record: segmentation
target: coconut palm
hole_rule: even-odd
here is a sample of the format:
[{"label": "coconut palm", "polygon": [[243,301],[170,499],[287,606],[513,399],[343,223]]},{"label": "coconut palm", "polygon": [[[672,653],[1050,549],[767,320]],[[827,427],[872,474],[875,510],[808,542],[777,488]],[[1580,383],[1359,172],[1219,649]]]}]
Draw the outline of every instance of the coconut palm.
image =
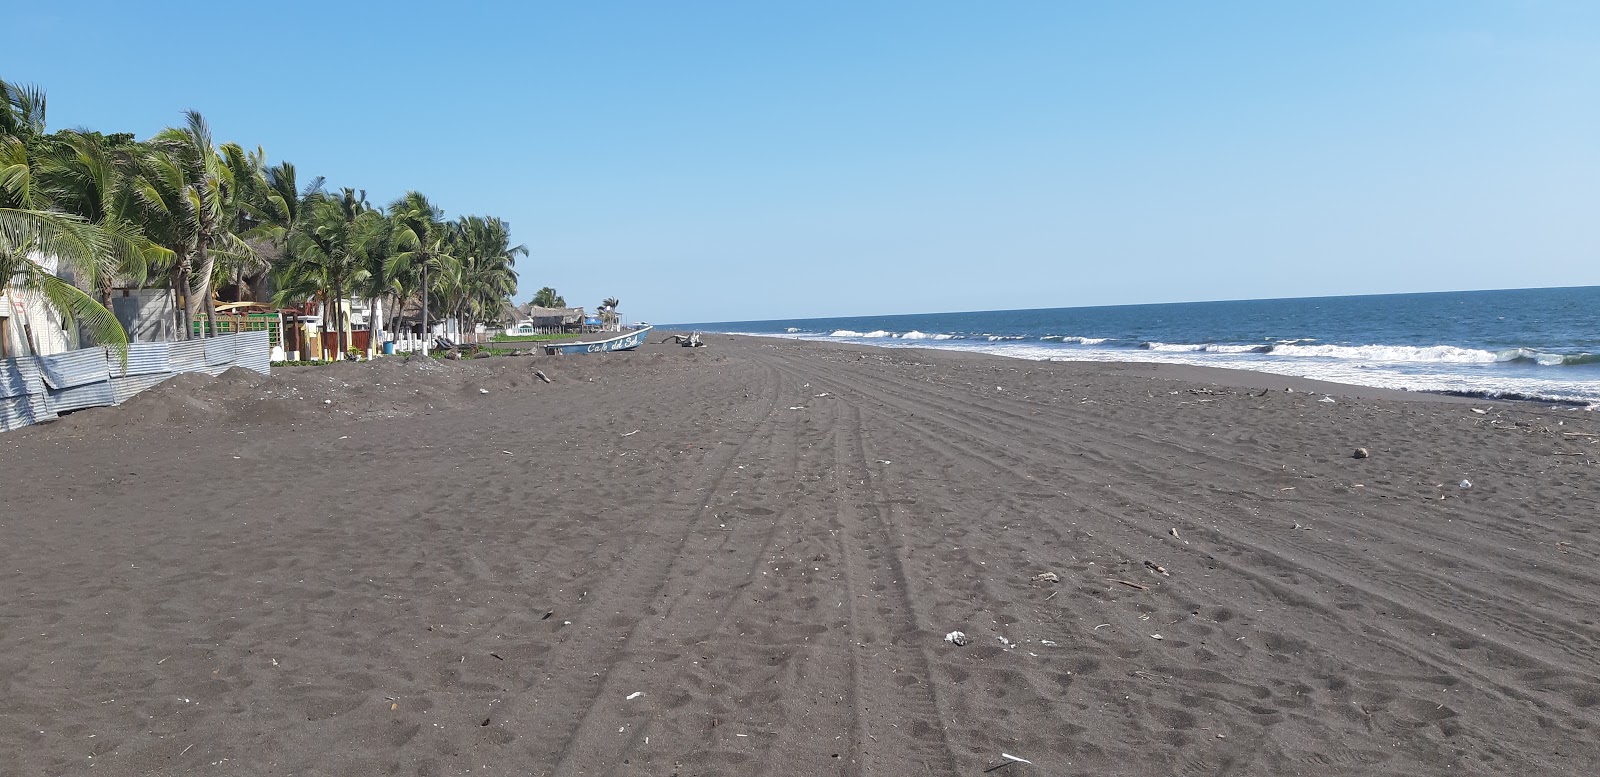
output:
[{"label": "coconut palm", "polygon": [[264,268],[280,267],[292,263],[293,258],[289,253],[290,236],[296,228],[305,205],[309,200],[323,191],[324,179],[318,175],[302,187],[298,183],[295,165],[288,162],[267,166],[264,152],[259,149],[248,156],[248,175],[234,174],[241,187],[238,234],[252,244],[261,260],[256,264],[255,271],[238,279],[242,293],[249,293],[253,298],[262,299],[269,275]]},{"label": "coconut palm", "polygon": [[32,185],[31,166],[20,138],[0,135],[0,293],[9,285],[25,292],[36,293],[68,323],[74,323],[85,338],[122,349],[126,347],[126,332],[105,306],[57,274],[57,269],[69,269],[90,279],[108,275],[114,270],[114,243],[101,228],[73,215],[42,207]]},{"label": "coconut palm", "polygon": [[552,308],[565,308],[566,304],[564,298],[557,294],[556,290],[552,287],[542,287],[534,296],[531,303],[539,307]]},{"label": "coconut palm", "polygon": [[0,136],[32,139],[43,136],[46,128],[46,96],[43,90],[31,85],[15,84],[0,79]]},{"label": "coconut palm", "polygon": [[84,292],[56,274],[55,269],[69,269],[95,281],[115,270],[115,241],[105,230],[83,218],[52,207],[46,190],[38,185],[38,162],[29,151],[40,146],[45,126],[45,101],[43,91],[0,81],[0,293],[10,286],[38,294],[67,322],[76,323],[80,333],[91,340],[125,348],[126,333],[107,309]]},{"label": "coconut palm", "polygon": [[281,305],[319,295],[325,300],[329,326],[338,334],[337,352],[344,353],[349,348],[344,334],[348,324],[343,308],[346,292],[360,285],[366,279],[368,246],[385,237],[387,227],[382,216],[367,203],[365,193],[346,188],[338,195],[319,194],[309,199],[302,210],[298,227],[289,238],[291,261],[281,266],[276,301]]},{"label": "coconut palm", "polygon": [[[420,295],[424,354],[429,350],[429,325],[430,269],[436,276],[448,273],[455,261],[449,252],[449,233],[440,209],[419,192],[411,191],[389,205],[390,237],[393,252],[389,256],[388,275],[409,280],[414,273],[417,277],[411,290]],[[399,302],[402,306],[407,296],[403,294]]]},{"label": "coconut palm", "polygon": [[466,216],[451,223],[451,252],[456,261],[448,281],[448,292],[451,315],[463,328],[473,321],[487,320],[502,321],[507,317],[510,296],[516,292],[515,258],[529,254],[524,245],[510,246],[509,225],[497,217]]},{"label": "coconut palm", "polygon": [[224,144],[219,150],[202,115],[189,110],[184,127],[163,129],[151,142],[152,152],[146,155],[147,177],[164,191],[142,191],[147,206],[159,203],[155,216],[162,226],[150,236],[175,253],[179,285],[185,290],[185,336],[203,304],[207,315],[209,335],[216,335],[216,311],[212,291],[219,262],[252,262],[254,251],[236,232],[240,190],[235,175],[244,154],[237,144]]},{"label": "coconut palm", "polygon": [[111,271],[98,273],[97,283],[101,304],[108,308],[115,279],[142,285],[152,268],[170,259],[171,252],[150,240],[138,225],[139,208],[129,183],[136,174],[140,147],[127,136],[109,138],[94,132],[69,131],[58,134],[39,164],[41,186],[55,208],[77,216],[101,228],[105,234],[111,254]]},{"label": "coconut palm", "polygon": [[620,301],[614,297],[608,297],[601,302],[599,308],[599,314],[603,322],[608,323],[615,323],[620,321],[617,311]]},{"label": "coconut palm", "polygon": [[[529,254],[525,246],[511,244],[509,225],[493,216],[468,216],[447,223],[441,211],[416,191],[394,201],[387,216],[372,207],[358,189],[326,194],[319,177],[302,186],[291,163],[269,166],[260,147],[249,153],[236,143],[216,144],[201,114],[188,111],[183,125],[165,130],[144,144],[130,136],[77,131],[46,135],[44,92],[0,80],[0,282],[15,280],[42,293],[87,336],[113,341],[126,339],[106,308],[116,279],[136,284],[162,277],[184,300],[176,314],[183,338],[194,337],[202,306],[210,325],[197,334],[217,334],[214,288],[232,284],[243,298],[260,297],[274,281],[279,301],[328,300],[331,322],[342,335],[340,300],[351,294],[391,303],[396,320],[412,298],[421,303],[425,328],[444,317],[462,324],[501,318],[516,287],[515,261]],[[566,306],[552,288],[536,300],[548,306]],[[94,300],[56,268],[99,292],[100,302]],[[373,320],[374,336],[381,332],[381,320]]]}]

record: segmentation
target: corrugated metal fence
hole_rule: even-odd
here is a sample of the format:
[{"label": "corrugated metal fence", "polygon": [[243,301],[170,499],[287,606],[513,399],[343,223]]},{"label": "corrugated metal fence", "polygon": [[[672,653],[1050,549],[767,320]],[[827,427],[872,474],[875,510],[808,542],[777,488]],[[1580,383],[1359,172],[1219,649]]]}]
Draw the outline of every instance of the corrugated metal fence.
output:
[{"label": "corrugated metal fence", "polygon": [[198,372],[216,376],[234,366],[247,368],[265,374],[270,374],[270,345],[267,331],[251,331],[186,342],[130,343],[126,362],[107,348],[92,348],[51,355],[0,360],[0,432],[55,418],[60,413],[91,407],[115,405],[180,373]]}]

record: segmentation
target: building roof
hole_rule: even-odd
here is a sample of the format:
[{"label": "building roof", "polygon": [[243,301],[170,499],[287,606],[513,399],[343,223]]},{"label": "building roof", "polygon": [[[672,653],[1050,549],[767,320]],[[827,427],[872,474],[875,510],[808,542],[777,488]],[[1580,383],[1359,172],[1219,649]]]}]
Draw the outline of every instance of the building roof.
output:
[{"label": "building roof", "polygon": [[576,323],[582,321],[585,316],[584,308],[549,308],[530,304],[516,308],[516,314],[521,319],[529,319],[542,321],[553,320],[563,323]]}]

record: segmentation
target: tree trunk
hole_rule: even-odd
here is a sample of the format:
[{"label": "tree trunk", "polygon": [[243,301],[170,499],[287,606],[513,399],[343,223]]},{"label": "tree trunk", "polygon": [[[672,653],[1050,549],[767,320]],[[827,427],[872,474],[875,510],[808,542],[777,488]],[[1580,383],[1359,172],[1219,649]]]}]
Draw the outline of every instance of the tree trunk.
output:
[{"label": "tree trunk", "polygon": [[428,294],[427,261],[425,256],[422,266],[422,303],[421,307],[422,329],[422,351],[425,357],[429,351],[430,334],[428,324]]},{"label": "tree trunk", "polygon": [[179,321],[180,333],[180,340],[188,340],[193,338],[193,329],[192,325],[196,314],[196,298],[192,288],[192,264],[186,252],[180,254],[177,260],[177,285],[183,296],[182,303],[178,307],[181,312]]},{"label": "tree trunk", "polygon": [[390,330],[394,332],[398,335],[401,331],[404,300],[406,295],[400,293],[395,295],[394,300],[394,310],[392,318],[393,325]]},{"label": "tree trunk", "polygon": [[369,345],[374,354],[381,352],[383,328],[383,317],[379,309],[379,296],[372,296],[367,298],[370,313],[369,320]]},{"label": "tree trunk", "polygon": [[178,296],[176,287],[170,278],[169,278],[166,288],[169,293],[174,304],[173,317],[174,330],[173,334],[177,340],[184,339],[181,334],[183,326],[183,306],[178,304]]},{"label": "tree trunk", "polygon": [[342,303],[344,299],[342,283],[335,283],[334,289],[335,293],[335,304],[338,314],[340,323],[336,332],[336,342],[341,360],[349,351],[346,340],[346,330],[348,322],[348,317]]},{"label": "tree trunk", "polygon": [[217,336],[215,307],[211,291],[212,279],[215,269],[215,261],[207,251],[205,234],[203,233],[198,243],[197,250],[199,265],[196,277],[191,279],[191,286],[199,299],[192,305],[196,311],[203,305],[208,317],[205,336],[212,337]]}]

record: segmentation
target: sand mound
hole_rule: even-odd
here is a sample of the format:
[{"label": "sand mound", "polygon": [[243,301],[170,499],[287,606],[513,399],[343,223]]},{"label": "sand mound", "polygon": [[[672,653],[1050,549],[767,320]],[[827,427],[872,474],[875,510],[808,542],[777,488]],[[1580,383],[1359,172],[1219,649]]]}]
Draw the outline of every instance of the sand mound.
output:
[{"label": "sand mound", "polygon": [[404,417],[460,409],[549,387],[534,374],[541,370],[554,381],[587,382],[608,374],[622,363],[642,364],[629,354],[579,360],[540,356],[499,357],[453,360],[416,356],[308,367],[279,367],[269,377],[236,366],[216,377],[193,373],[174,377],[116,407],[91,409],[70,414],[51,426],[59,433],[99,433],[220,423],[246,426],[293,425],[314,421]]}]

